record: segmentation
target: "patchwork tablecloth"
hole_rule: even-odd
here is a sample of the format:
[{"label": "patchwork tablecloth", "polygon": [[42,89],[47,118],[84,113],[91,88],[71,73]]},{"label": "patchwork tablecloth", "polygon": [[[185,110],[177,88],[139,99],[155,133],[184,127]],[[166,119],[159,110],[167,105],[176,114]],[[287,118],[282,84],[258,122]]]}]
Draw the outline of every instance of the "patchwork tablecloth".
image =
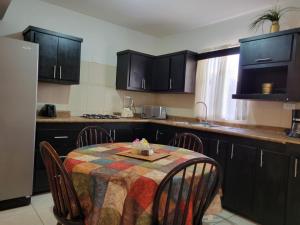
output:
[{"label": "patchwork tablecloth", "polygon": [[[158,152],[170,153],[170,156],[153,162],[149,162],[117,155],[118,152],[130,150],[132,146],[130,143],[114,143],[112,144],[107,144],[90,146],[72,151],[67,157],[65,161],[65,165],[72,178],[74,186],[79,198],[85,217],[86,224],[91,225],[151,225],[152,206],[156,190],[159,184],[169,171],[181,163],[193,158],[207,156],[181,148],[155,144],[150,145]],[[220,195],[214,201],[211,208],[216,211],[221,210]]]}]

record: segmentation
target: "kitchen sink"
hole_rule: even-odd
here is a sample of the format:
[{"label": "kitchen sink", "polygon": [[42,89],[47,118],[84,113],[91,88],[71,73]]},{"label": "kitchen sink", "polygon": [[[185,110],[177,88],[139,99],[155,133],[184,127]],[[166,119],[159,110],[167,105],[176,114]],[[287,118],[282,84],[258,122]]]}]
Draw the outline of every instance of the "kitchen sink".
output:
[{"label": "kitchen sink", "polygon": [[220,125],[218,125],[206,122],[196,122],[192,123],[189,123],[190,125],[195,126],[205,127],[209,128],[220,127]]}]

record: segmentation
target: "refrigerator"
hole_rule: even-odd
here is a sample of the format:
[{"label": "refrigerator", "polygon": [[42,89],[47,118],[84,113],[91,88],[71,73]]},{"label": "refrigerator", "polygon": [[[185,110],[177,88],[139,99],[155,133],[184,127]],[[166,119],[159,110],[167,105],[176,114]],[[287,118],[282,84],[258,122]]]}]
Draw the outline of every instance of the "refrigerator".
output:
[{"label": "refrigerator", "polygon": [[33,175],[34,165],[35,131],[36,115],[37,85],[38,63],[38,45],[33,43],[23,41],[14,39],[0,37],[0,209],[11,208],[15,205],[17,206],[30,203],[30,198],[32,194]]}]

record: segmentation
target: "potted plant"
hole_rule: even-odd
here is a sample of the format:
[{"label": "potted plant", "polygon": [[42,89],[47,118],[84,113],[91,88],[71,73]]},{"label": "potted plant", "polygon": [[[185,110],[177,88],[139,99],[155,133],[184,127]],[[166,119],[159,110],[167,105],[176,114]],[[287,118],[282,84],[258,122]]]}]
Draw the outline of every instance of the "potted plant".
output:
[{"label": "potted plant", "polygon": [[275,7],[272,9],[270,9],[266,11],[261,15],[257,17],[257,19],[250,24],[250,28],[252,29],[257,28],[262,25],[267,21],[270,21],[272,24],[270,30],[270,32],[277,32],[280,30],[280,26],[279,21],[283,15],[285,15],[287,12],[292,11],[298,10],[300,8],[292,7],[287,7],[283,8]]}]

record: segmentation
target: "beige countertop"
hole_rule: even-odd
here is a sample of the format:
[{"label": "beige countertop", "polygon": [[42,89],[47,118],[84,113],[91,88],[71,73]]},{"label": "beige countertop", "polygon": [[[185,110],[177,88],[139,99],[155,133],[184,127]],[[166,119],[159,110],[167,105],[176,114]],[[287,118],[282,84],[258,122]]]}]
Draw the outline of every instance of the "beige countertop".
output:
[{"label": "beige countertop", "polygon": [[129,122],[139,122],[144,123],[149,122],[157,124],[168,125],[183,128],[193,129],[197,130],[217,133],[230,135],[261,140],[287,144],[285,143],[300,144],[300,139],[286,136],[283,129],[272,129],[249,127],[240,127],[225,125],[221,125],[214,127],[207,127],[195,125],[190,124],[182,120],[178,121],[172,120],[155,120],[149,119],[131,118],[109,119],[89,119],[73,116],[75,117],[59,118],[51,118],[37,117],[37,123],[92,123],[99,122],[97,123],[114,122],[124,123]]}]

